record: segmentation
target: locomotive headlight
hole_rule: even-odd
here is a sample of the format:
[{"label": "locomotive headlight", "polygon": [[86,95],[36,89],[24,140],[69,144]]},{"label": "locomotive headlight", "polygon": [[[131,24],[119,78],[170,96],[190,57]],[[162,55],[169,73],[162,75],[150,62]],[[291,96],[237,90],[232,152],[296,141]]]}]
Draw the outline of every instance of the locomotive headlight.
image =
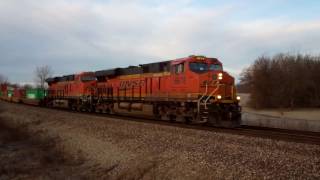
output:
[{"label": "locomotive headlight", "polygon": [[218,100],[221,100],[222,98],[221,94],[220,96],[219,94],[217,97]]},{"label": "locomotive headlight", "polygon": [[238,96],[235,98],[239,101],[242,99],[240,98],[242,97]]},{"label": "locomotive headlight", "polygon": [[218,79],[221,80],[223,79],[223,74],[221,73],[218,74]]}]

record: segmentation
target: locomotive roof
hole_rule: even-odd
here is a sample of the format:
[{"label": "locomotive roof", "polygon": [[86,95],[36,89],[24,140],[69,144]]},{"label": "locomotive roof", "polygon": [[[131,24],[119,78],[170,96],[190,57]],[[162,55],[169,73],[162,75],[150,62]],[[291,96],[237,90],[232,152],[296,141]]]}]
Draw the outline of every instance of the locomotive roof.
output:
[{"label": "locomotive roof", "polygon": [[95,74],[97,77],[102,76],[111,76],[115,74],[116,74],[116,72],[118,68],[114,68],[112,69],[104,70],[96,71]]},{"label": "locomotive roof", "polygon": [[58,77],[54,77],[46,79],[46,82],[49,83],[58,82],[69,81],[73,81],[75,77],[75,75],[73,74],[71,75],[67,75]]},{"label": "locomotive roof", "polygon": [[172,61],[163,61],[161,62],[152,63],[146,64],[141,64],[138,66],[131,66],[124,68],[115,68],[104,70],[94,72],[97,77],[110,76],[112,76],[129,75],[136,74],[149,73],[153,73],[164,72],[169,70],[170,62]]},{"label": "locomotive roof", "polygon": [[72,81],[74,80],[76,75],[83,75],[92,74],[95,72],[81,72],[83,73],[75,74],[67,75],[54,77],[48,78],[46,80],[47,83],[62,82],[68,81]]},{"label": "locomotive roof", "polygon": [[[139,74],[146,73],[155,73],[166,72],[170,71],[170,63],[177,64],[187,60],[191,58],[195,58],[196,59],[200,58],[204,59],[204,58],[213,60],[217,63],[221,63],[218,59],[214,58],[208,58],[204,56],[198,56],[192,55],[188,57],[172,60],[157,62],[145,64],[139,64],[139,66],[131,66],[123,68],[114,68],[92,72],[87,72],[79,73],[79,75],[89,73],[93,73],[97,77],[107,77],[125,75]],[[70,81],[74,80],[75,76],[75,74],[71,74],[73,75],[69,75],[51,78],[46,79],[46,82],[49,83],[57,82]]]}]

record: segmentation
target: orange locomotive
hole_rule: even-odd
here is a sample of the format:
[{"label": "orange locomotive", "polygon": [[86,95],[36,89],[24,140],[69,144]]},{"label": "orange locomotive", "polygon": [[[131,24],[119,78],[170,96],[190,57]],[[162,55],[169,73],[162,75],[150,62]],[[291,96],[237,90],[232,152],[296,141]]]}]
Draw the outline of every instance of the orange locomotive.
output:
[{"label": "orange locomotive", "polygon": [[92,104],[93,106],[92,100],[94,93],[95,88],[96,90],[96,79],[94,73],[90,72],[84,72],[79,74],[69,75],[61,77],[50,78],[45,81],[49,84],[48,94],[45,100],[47,105],[51,106],[56,107],[70,108],[74,110],[93,110]]},{"label": "orange locomotive", "polygon": [[[184,121],[190,123],[204,123],[216,126],[231,127],[239,126],[241,119],[241,109],[239,105],[239,97],[236,96],[236,92],[234,78],[223,70],[221,62],[214,58],[209,58],[202,56],[190,56],[185,58],[136,66],[131,66],[127,68],[119,68],[100,71],[95,72],[95,74],[89,73],[91,81],[85,81],[81,80],[83,74],[71,81],[49,81],[49,100],[56,106],[62,106],[75,109],[101,112],[117,114],[123,114],[139,116],[151,116],[161,120],[180,121]],[[67,86],[77,86],[74,84],[78,84],[78,88],[68,89]]]}]

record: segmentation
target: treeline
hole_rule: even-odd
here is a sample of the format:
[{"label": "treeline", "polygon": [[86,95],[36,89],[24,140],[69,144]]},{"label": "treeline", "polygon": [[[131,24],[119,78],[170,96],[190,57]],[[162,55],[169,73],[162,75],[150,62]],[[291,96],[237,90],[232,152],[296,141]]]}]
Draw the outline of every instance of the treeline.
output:
[{"label": "treeline", "polygon": [[286,108],[309,107],[320,107],[320,56],[302,55],[279,54],[272,57],[262,56],[255,60],[255,62],[248,68],[242,72],[239,86],[251,94],[251,100],[249,103],[252,107],[259,108]]}]

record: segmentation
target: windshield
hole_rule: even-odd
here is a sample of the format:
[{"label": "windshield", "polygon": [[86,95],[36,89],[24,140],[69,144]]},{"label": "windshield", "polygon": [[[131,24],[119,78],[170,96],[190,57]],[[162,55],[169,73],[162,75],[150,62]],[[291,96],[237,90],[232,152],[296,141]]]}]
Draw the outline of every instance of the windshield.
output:
[{"label": "windshield", "polygon": [[210,71],[222,71],[222,66],[219,64],[211,64],[209,68]]},{"label": "windshield", "polygon": [[222,70],[222,65],[218,64],[211,64],[209,65],[205,63],[199,62],[191,62],[190,64],[189,62],[189,67],[191,71],[198,73],[201,73],[209,71],[222,71],[223,69]]},{"label": "windshield", "polygon": [[92,76],[83,76],[82,78],[81,76],[81,81],[95,81],[96,79],[96,77]]},{"label": "windshield", "polygon": [[200,73],[208,71],[208,65],[205,63],[191,62],[190,64],[189,62],[189,67],[191,71],[195,72]]}]

